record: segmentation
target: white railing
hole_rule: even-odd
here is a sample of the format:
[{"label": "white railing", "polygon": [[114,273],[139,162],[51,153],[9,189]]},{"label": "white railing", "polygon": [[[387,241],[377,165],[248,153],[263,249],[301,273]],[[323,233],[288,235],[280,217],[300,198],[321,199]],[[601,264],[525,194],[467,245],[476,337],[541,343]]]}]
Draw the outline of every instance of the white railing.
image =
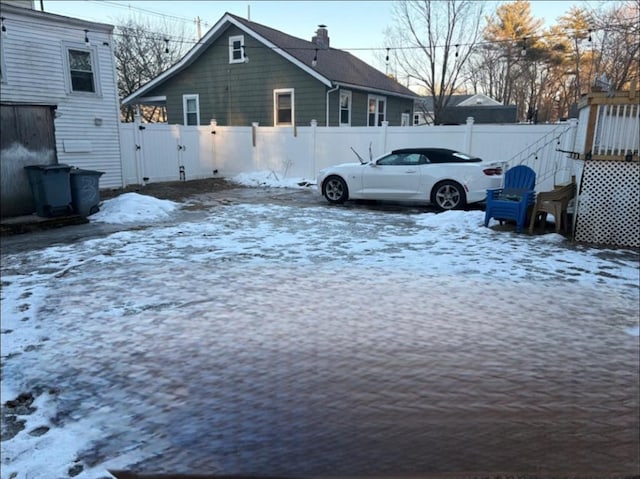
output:
[{"label": "white railing", "polygon": [[638,156],[640,128],[640,105],[628,103],[630,104],[603,104],[597,105],[596,116],[596,127],[591,147],[592,155],[624,156],[629,153]]},{"label": "white railing", "polygon": [[121,125],[121,146],[124,184],[131,184],[204,178],[214,176],[231,177],[241,173],[270,170],[282,177],[293,177],[313,180],[320,169],[337,163],[358,161],[351,148],[365,158],[374,157],[394,149],[410,147],[439,147],[457,149],[488,160],[504,162],[511,166],[525,164],[532,167],[538,175],[537,191],[553,190],[554,185],[568,182],[575,173],[574,163],[567,154],[559,151],[574,151],[577,125],[576,120],[560,124],[530,125],[526,124],[490,125],[475,125],[470,118],[466,125],[410,127],[317,127],[315,123],[304,127],[261,127],[256,124],[245,127],[218,126],[215,122],[208,126],[191,126],[129,123]]}]

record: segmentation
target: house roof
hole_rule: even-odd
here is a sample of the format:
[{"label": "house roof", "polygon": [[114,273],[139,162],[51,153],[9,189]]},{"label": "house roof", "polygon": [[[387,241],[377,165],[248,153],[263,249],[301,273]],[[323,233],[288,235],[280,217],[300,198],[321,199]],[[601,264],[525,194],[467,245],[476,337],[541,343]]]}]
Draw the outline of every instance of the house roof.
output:
[{"label": "house roof", "polygon": [[86,29],[110,33],[114,30],[114,26],[110,24],[94,22],[52,13],[32,9],[24,6],[20,6],[2,1],[1,4],[3,13],[10,13],[27,17],[63,24],[68,27],[77,27],[82,29]]},{"label": "house roof", "polygon": [[[361,89],[368,91],[414,99],[419,96],[388,76],[347,52],[334,48],[322,49],[312,42],[295,37],[274,29],[242,18],[227,12],[188,53],[177,63],[123,100],[125,104],[141,99],[148,92],[192,64],[206,49],[222,35],[230,25],[234,25],[261,43],[311,75],[328,87],[340,86]],[[250,58],[252,54],[251,49],[247,49],[246,54]],[[315,67],[311,64],[317,54],[317,62]]]},{"label": "house roof", "polygon": [[[451,95],[448,103],[447,108],[456,107],[461,107],[465,106],[482,108],[490,106],[503,106],[500,102],[484,94],[467,94],[463,95]],[[427,111],[433,111],[433,97],[430,96],[420,97],[418,101],[422,103]]]}]

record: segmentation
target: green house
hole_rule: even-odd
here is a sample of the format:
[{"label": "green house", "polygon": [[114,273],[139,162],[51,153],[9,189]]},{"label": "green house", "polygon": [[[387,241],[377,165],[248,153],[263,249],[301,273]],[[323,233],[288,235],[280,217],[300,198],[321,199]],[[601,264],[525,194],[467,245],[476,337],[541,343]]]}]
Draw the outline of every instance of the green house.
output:
[{"label": "green house", "polygon": [[222,126],[249,126],[256,121],[262,126],[307,126],[315,119],[318,126],[380,126],[384,120],[392,126],[410,125],[417,95],[391,78],[347,52],[329,47],[328,29],[321,24],[311,41],[302,40],[266,26],[226,13],[180,61],[127,97],[123,102],[130,105],[166,105],[168,124],[205,125],[214,119]]}]

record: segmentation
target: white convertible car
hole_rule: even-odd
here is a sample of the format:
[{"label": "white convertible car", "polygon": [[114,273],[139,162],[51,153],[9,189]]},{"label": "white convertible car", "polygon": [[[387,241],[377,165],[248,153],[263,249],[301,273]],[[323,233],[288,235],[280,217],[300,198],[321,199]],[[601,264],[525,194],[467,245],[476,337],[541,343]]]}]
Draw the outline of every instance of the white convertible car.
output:
[{"label": "white convertible car", "polygon": [[504,162],[486,162],[479,158],[454,150],[439,148],[409,148],[396,150],[367,162],[339,164],[322,170],[318,173],[317,186],[322,195],[331,203],[342,203],[350,199],[363,199],[420,202],[430,203],[442,211],[461,208],[470,203],[480,202],[486,199],[486,190],[490,188],[501,188],[503,179],[502,172]]}]

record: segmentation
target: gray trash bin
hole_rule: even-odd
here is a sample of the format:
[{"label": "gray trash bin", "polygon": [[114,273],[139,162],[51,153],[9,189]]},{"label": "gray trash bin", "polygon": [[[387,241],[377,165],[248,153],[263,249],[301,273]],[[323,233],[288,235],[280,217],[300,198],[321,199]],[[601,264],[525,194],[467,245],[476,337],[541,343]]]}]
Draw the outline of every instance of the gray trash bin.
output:
[{"label": "gray trash bin", "polygon": [[73,208],[76,213],[81,216],[89,216],[97,212],[99,209],[100,196],[99,191],[99,179],[105,172],[80,169],[72,169],[70,173],[70,184]]},{"label": "gray trash bin", "polygon": [[43,217],[61,216],[72,213],[72,202],[70,188],[70,174],[71,166],[63,164],[56,165],[29,165],[24,167],[27,173],[36,209],[37,215]]}]

